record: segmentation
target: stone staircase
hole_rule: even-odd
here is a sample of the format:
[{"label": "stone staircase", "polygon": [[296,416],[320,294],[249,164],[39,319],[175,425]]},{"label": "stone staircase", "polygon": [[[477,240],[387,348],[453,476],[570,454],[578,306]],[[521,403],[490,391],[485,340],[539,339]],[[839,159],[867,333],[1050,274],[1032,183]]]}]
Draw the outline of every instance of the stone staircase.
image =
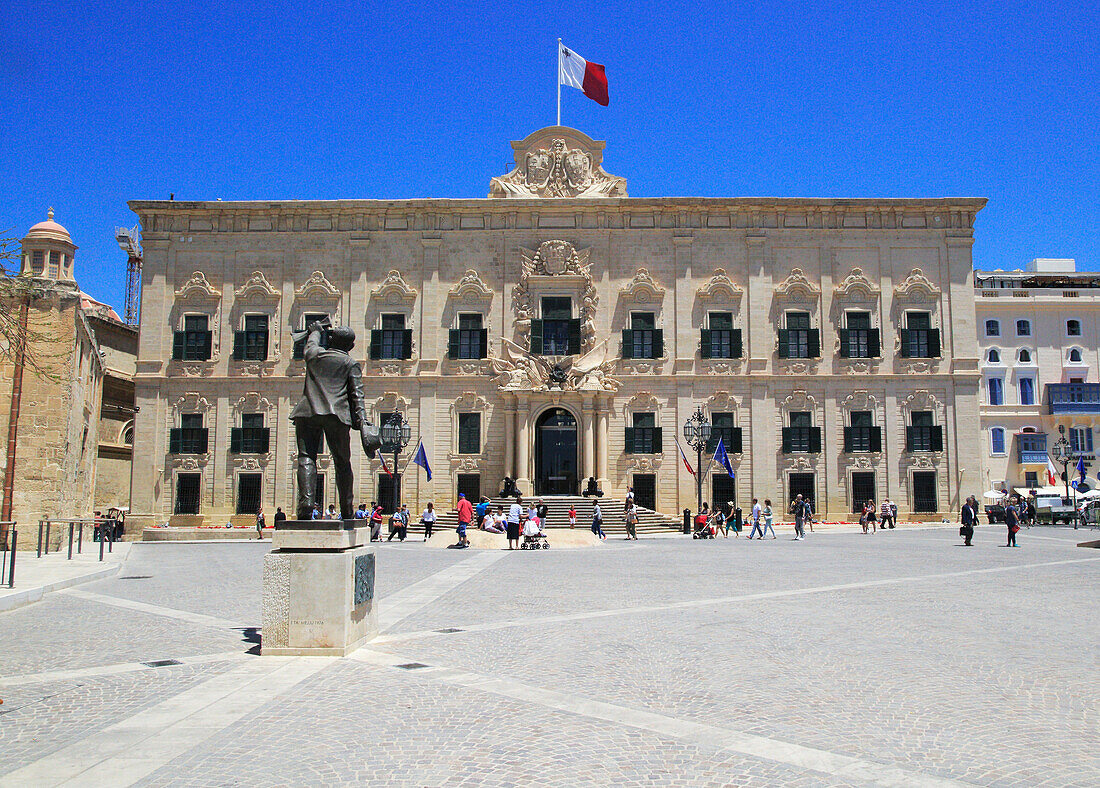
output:
[{"label": "stone staircase", "polygon": [[[568,512],[571,505],[575,507],[577,514],[577,528],[589,529],[591,525],[594,499],[577,496],[541,496],[548,509],[546,528],[569,528]],[[682,520],[637,506],[639,515],[638,534],[663,534],[680,533],[682,529]],[[599,498],[603,519],[603,530],[609,536],[626,536],[626,527],[624,513],[624,500],[609,498]],[[436,530],[454,530],[457,526],[457,514],[455,510],[445,511],[437,509]],[[423,527],[419,521],[420,512],[414,512],[409,527],[409,533],[423,534]],[[503,507],[506,514],[514,499],[493,498],[491,502],[491,512],[499,505]],[[538,497],[524,497],[524,508],[537,503]],[[383,529],[384,539],[387,528],[384,524]]]}]

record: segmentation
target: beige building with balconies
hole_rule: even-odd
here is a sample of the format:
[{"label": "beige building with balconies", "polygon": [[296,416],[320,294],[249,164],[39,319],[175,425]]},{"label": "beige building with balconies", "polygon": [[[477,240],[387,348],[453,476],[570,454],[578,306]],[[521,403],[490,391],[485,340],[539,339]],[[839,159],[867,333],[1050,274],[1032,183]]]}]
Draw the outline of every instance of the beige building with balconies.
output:
[{"label": "beige building with balconies", "polygon": [[[402,458],[402,499],[418,509],[429,500],[449,509],[458,492],[494,494],[507,474],[529,495],[578,494],[583,480],[595,476],[606,493],[621,498],[632,485],[641,504],[670,514],[695,504],[695,485],[677,457],[676,436],[700,408],[730,451],[736,481],[703,458],[704,499],[747,506],[753,495],[784,507],[797,492],[810,496],[822,517],[844,517],[866,498],[892,497],[903,511],[935,519],[979,484],[980,455],[971,435],[980,415],[971,256],[974,220],[985,199],[629,198],[625,180],[603,170],[603,145],[572,129],[551,126],[514,143],[515,170],[491,181],[488,199],[432,199],[226,202],[133,201],[143,229],[144,261],[140,343],[135,379],[137,405],[134,509],[164,523],[175,513],[217,522],[260,505],[293,510],[295,448],[289,413],[301,394],[303,371],[291,334],[319,315],[355,328],[370,414],[378,421],[397,409],[412,423],[414,438]],[[355,454],[361,500],[388,499],[389,481],[378,463]],[[404,467],[420,439],[435,473],[430,484],[416,466]],[[326,502],[335,499],[330,470],[322,461]]]}]

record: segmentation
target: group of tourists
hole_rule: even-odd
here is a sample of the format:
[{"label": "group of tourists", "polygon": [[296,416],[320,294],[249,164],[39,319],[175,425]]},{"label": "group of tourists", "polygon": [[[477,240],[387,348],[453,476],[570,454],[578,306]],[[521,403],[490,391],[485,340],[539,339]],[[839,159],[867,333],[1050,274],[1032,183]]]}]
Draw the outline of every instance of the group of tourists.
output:
[{"label": "group of tourists", "polygon": [[868,499],[861,510],[859,522],[864,534],[873,534],[878,530],[895,529],[897,517],[897,506],[887,498],[883,500],[880,507],[876,507],[875,501]]}]

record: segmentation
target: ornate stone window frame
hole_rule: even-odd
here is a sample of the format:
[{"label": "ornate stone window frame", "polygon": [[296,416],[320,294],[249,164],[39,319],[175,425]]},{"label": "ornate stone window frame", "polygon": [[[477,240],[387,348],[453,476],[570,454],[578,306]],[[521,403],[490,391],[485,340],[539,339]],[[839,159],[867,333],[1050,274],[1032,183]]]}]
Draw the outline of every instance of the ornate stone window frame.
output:
[{"label": "ornate stone window frame", "polygon": [[[386,314],[403,314],[405,318],[405,329],[413,329],[414,307],[419,293],[408,284],[401,272],[396,269],[391,269],[381,284],[371,292],[367,315],[365,320],[369,344],[369,332],[377,328],[381,328],[381,315]],[[367,359],[368,366],[387,376],[399,376],[408,374],[419,360],[420,353],[414,329],[410,359]]]},{"label": "ornate stone window frame", "polygon": [[655,305],[658,309],[663,299],[666,291],[647,269],[643,267],[637,270],[630,282],[620,288],[619,292],[620,300],[626,304],[633,306],[638,305],[642,306]]},{"label": "ornate stone window frame", "polygon": [[574,302],[574,312],[581,321],[581,354],[592,349],[596,344],[595,315],[600,300],[592,278],[589,248],[579,250],[571,243],[558,239],[541,242],[537,250],[520,247],[522,268],[519,280],[512,290],[512,305],[516,343],[525,348],[529,347],[531,320],[539,315],[541,297],[558,295],[571,297]]},{"label": "ornate stone window frame", "polygon": [[[452,401],[449,410],[451,429],[450,451],[447,456],[453,472],[475,472],[484,473],[488,458],[488,426],[489,404],[485,397],[473,391],[466,391]],[[480,452],[476,454],[459,454],[459,417],[460,413],[477,413],[481,414],[480,425]]]},{"label": "ornate stone window frame", "polygon": [[301,323],[303,315],[313,312],[327,312],[331,317],[331,322],[335,325],[340,325],[341,292],[325,275],[322,271],[316,270],[294,291],[294,302],[291,315],[292,323],[296,331],[306,328]]},{"label": "ornate stone window frame", "polygon": [[880,304],[881,288],[866,276],[861,267],[854,267],[846,277],[835,287],[832,306],[833,316],[833,323],[838,329],[847,327],[847,313],[852,312],[868,312],[871,317],[871,326],[879,330],[879,357],[871,358],[845,358],[840,355],[841,343],[839,330],[835,332],[836,338],[833,351],[836,360],[848,374],[855,374],[876,371],[881,360],[883,334]]},{"label": "ornate stone window frame", "polygon": [[234,292],[234,303],[229,317],[234,331],[243,330],[246,315],[262,314],[268,316],[268,332],[269,351],[266,361],[249,361],[230,358],[232,367],[239,373],[256,375],[269,374],[275,365],[281,358],[281,292],[273,287],[262,271],[256,269]]},{"label": "ornate stone window frame", "polygon": [[742,428],[742,451],[737,453],[729,453],[732,464],[738,465],[744,454],[745,438],[750,436],[751,430],[747,430],[742,422],[743,413],[742,404],[742,399],[734,396],[725,391],[718,391],[702,403],[703,411],[709,421],[713,424],[713,413],[732,413],[734,417],[734,426]]},{"label": "ornate stone window frame", "polygon": [[391,269],[384,280],[371,293],[371,300],[387,307],[403,306],[410,309],[415,303],[417,296],[417,291],[409,285],[399,270]]},{"label": "ornate stone window frame", "polygon": [[[224,450],[231,458],[233,466],[238,469],[253,470],[262,469],[267,467],[274,455],[277,413],[277,405],[257,392],[248,392],[230,405],[230,413],[233,427],[241,427],[244,413],[263,413],[265,417],[265,426],[270,430],[269,451],[261,455],[235,455],[229,453],[231,447],[227,445]],[[267,477],[265,476],[265,488],[267,483]]]},{"label": "ornate stone window frame", "polygon": [[[660,399],[650,391],[644,390],[638,392],[624,403],[622,410],[624,428],[628,426],[633,426],[633,414],[638,413],[653,413],[655,426],[662,427],[662,405]],[[628,472],[648,472],[658,470],[661,466],[665,447],[663,443],[663,430],[662,433],[662,454],[656,454],[622,454]]]},{"label": "ornate stone window frame", "polygon": [[[794,389],[778,402],[777,414],[779,419],[777,434],[781,433],[782,428],[790,426],[790,414],[794,412],[811,412],[811,426],[821,428],[823,437],[825,420],[824,403],[806,389]],[[825,446],[823,441],[822,451],[816,454],[784,454],[780,445],[777,449],[786,489],[790,489],[786,482],[786,474],[792,472],[812,472],[819,475],[824,467]]]},{"label": "ornate stone window frame", "polygon": [[[925,276],[921,268],[913,268],[904,280],[893,289],[893,321],[895,328],[895,341],[894,345],[895,361],[900,372],[905,373],[937,372],[944,355],[948,338],[942,327],[939,301],[941,293],[940,288]],[[940,329],[940,357],[924,359],[901,358],[901,328],[905,327],[908,312],[925,312],[929,314],[932,327]]]},{"label": "ornate stone window frame", "polygon": [[[845,459],[849,469],[862,470],[860,469],[875,470],[883,458],[885,450],[881,448],[886,444],[886,417],[885,402],[866,390],[856,390],[849,393],[839,404],[841,423],[839,427],[838,444],[841,448],[840,456]],[[847,453],[843,452],[844,440],[844,429],[850,425],[851,415],[855,411],[871,411],[875,425],[880,427],[880,452],[859,452]]]},{"label": "ornate stone window frame", "polygon": [[212,403],[199,393],[190,392],[177,397],[168,409],[167,420],[163,435],[168,436],[170,429],[182,427],[182,415],[198,413],[203,414],[203,423],[208,432],[207,452],[199,455],[170,455],[165,446],[166,465],[170,472],[171,491],[170,498],[174,499],[176,482],[175,476],[179,472],[202,472],[202,486],[204,499],[208,499],[212,479],[204,472],[211,460],[216,434],[216,403]]},{"label": "ornate stone window frame", "polygon": [[[490,321],[494,292],[475,269],[467,269],[461,278],[447,293],[447,301],[442,318],[445,340],[448,330],[458,328],[458,318],[460,314],[480,314],[482,318],[482,328],[488,331],[490,342],[492,338],[492,326]],[[489,375],[489,359],[451,359],[444,352],[443,357],[444,370],[458,374],[477,375]]]},{"label": "ornate stone window frame", "polygon": [[211,285],[202,271],[194,271],[189,279],[179,288],[175,290],[172,312],[172,324],[175,330],[183,330],[185,317],[191,315],[202,315],[207,317],[208,329],[211,333],[211,357],[203,361],[187,361],[171,359],[170,363],[188,376],[196,376],[209,375],[215,363],[220,359],[221,333],[222,292]]},{"label": "ornate stone window frame", "polygon": [[[806,276],[801,268],[795,267],[783,281],[775,287],[773,295],[774,322],[776,330],[787,326],[786,315],[790,312],[809,312],[811,329],[816,329],[821,337],[820,287]],[[778,370],[785,374],[816,374],[822,357],[801,359],[780,358],[778,354],[779,344],[779,335],[777,330],[773,349]]]},{"label": "ornate stone window frame", "polygon": [[721,306],[730,306],[733,311],[737,312],[743,295],[743,289],[734,282],[723,268],[715,268],[711,278],[697,292],[697,299],[705,305],[707,310],[714,309]]}]

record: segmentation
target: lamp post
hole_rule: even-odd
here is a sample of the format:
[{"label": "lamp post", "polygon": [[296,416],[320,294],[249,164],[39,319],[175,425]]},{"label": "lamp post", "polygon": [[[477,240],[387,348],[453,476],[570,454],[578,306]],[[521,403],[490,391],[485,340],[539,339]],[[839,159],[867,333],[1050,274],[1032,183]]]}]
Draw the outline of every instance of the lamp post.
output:
[{"label": "lamp post", "polygon": [[394,511],[400,508],[397,470],[399,453],[411,440],[411,427],[400,412],[395,411],[390,415],[385,423],[380,427],[380,436],[384,446],[388,445],[392,447],[393,453],[393,467],[391,471],[391,477]]},{"label": "lamp post", "polygon": [[[1055,462],[1062,465],[1066,495],[1066,499],[1070,499],[1069,486],[1068,465],[1074,461],[1074,454],[1070,443],[1065,436],[1065,425],[1058,425],[1060,437],[1051,447],[1051,454]],[[1074,506],[1074,513],[1076,518],[1076,506]]]},{"label": "lamp post", "polygon": [[701,459],[703,450],[711,438],[712,428],[699,406],[696,411],[685,423],[683,427],[683,433],[685,440],[697,453],[696,477],[697,497],[697,507],[696,514],[700,513],[702,506],[702,482],[703,471],[701,467]]}]

